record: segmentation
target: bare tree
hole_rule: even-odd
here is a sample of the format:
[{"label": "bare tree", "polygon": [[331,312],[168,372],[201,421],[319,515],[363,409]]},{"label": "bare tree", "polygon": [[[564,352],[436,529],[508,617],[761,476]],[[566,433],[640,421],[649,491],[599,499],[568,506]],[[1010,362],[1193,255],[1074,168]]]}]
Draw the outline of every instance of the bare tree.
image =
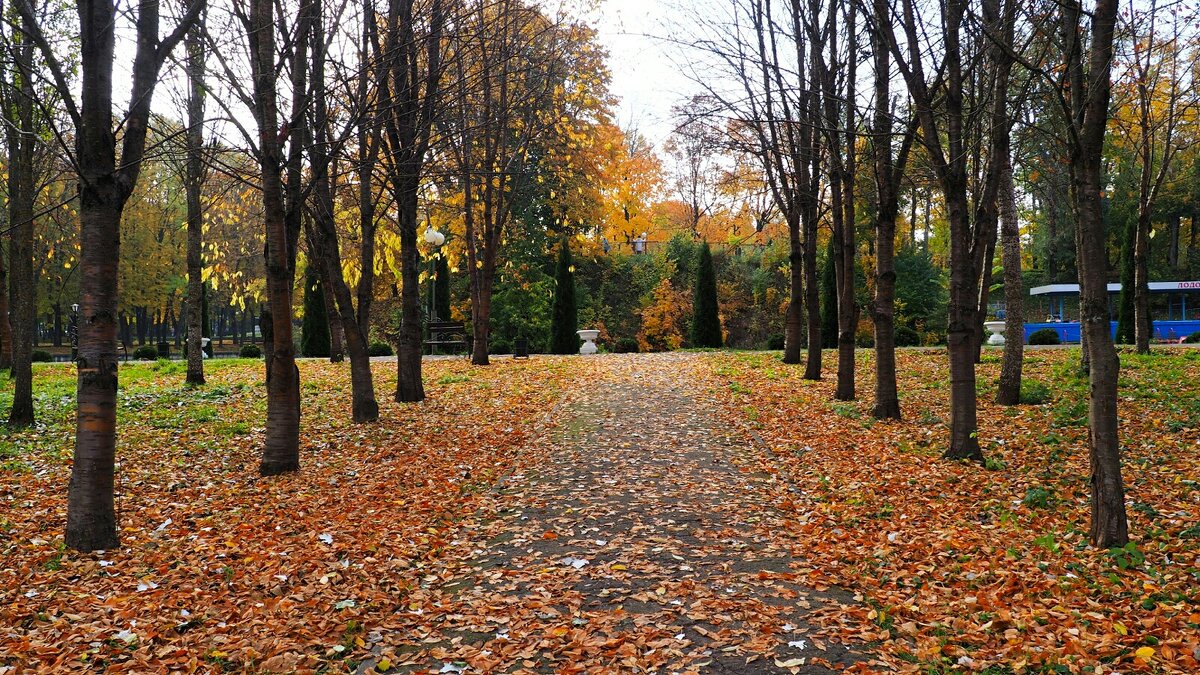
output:
[{"label": "bare tree", "polygon": [[425,398],[421,373],[422,333],[419,284],[420,264],[417,238],[420,190],[424,179],[435,121],[443,111],[439,106],[443,74],[443,35],[446,19],[442,0],[434,0],[428,5],[411,0],[390,0],[387,23],[383,36],[382,67],[386,70],[380,81],[379,103],[386,149],[382,156],[390,190],[398,212],[397,224],[401,246],[401,322],[397,353],[398,378],[395,399],[399,402],[417,402]]},{"label": "bare tree", "polygon": [[890,92],[891,58],[886,35],[880,27],[882,23],[891,20],[887,0],[873,0],[871,29],[874,64],[874,109],[871,144],[874,163],[875,201],[874,225],[876,258],[875,296],[871,307],[875,341],[875,386],[873,416],[878,419],[901,419],[901,411],[898,394],[895,351],[895,320],[896,274],[894,250],[900,197],[900,186],[915,137],[915,119],[906,125],[898,152],[893,151],[896,125]]},{"label": "bare tree", "polygon": [[187,127],[185,131],[186,164],[185,183],[187,214],[187,362],[186,383],[194,385],[203,385],[205,381],[203,362],[203,314],[204,292],[202,246],[203,222],[202,188],[205,179],[204,144],[205,70],[204,16],[203,12],[185,39],[188,88],[187,99]]},{"label": "bare tree", "polygon": [[[160,38],[160,4],[154,0],[139,4],[135,23],[136,47],[133,64],[130,104],[123,118],[115,118],[112,91],[117,10],[112,0],[79,0],[77,5],[80,22],[80,95],[77,103],[67,73],[37,23],[36,14],[28,0],[17,0],[16,7],[23,20],[24,32],[40,50],[75,129],[75,145],[72,159],[79,178],[82,290],[78,359],[76,443],[68,499],[66,546],[78,550],[111,549],[118,545],[113,489],[116,442],[117,355],[116,351],[117,279],[121,215],[137,181],[145,151],[151,101],[163,62],[189,29],[203,6],[202,0],[189,3],[182,19],[166,37]],[[122,131],[119,165],[117,161],[117,123]]]},{"label": "bare tree", "polygon": [[9,81],[5,83],[3,95],[7,131],[8,228],[11,232],[9,250],[7,323],[11,325],[7,345],[14,391],[8,422],[13,427],[32,426],[35,421],[32,386],[32,348],[35,325],[36,293],[33,258],[35,203],[38,190],[34,157],[38,131],[35,125],[34,52],[30,36],[37,25],[31,8],[20,17],[20,28],[14,26],[9,44],[12,61]]},{"label": "bare tree", "polygon": [[[1105,228],[1101,200],[1104,187],[1102,157],[1109,110],[1117,0],[1098,0],[1086,16],[1079,0],[1069,0],[1060,4],[1058,12],[1062,35],[1062,67],[1055,77],[1067,126],[1072,201],[1075,209],[1080,293],[1080,316],[1090,384],[1089,417],[1092,515],[1089,538],[1094,546],[1105,548],[1123,546],[1129,538],[1120,460],[1117,407],[1119,362],[1111,336]],[[1084,45],[1085,29],[1090,31],[1090,40]],[[1085,28],[1085,15],[1091,26]]]},{"label": "bare tree", "polygon": [[[716,111],[731,118],[740,150],[753,155],[761,166],[768,191],[787,225],[790,249],[790,293],[785,325],[784,363],[806,363],[804,378],[820,380],[822,363],[817,265],[817,239],[821,210],[820,190],[822,173],[821,70],[816,65],[824,48],[823,33],[814,27],[820,4],[763,0],[739,0],[731,4],[732,15],[724,21],[707,16],[696,16],[699,38],[695,46],[711,55],[717,66],[734,85],[728,92],[720,88],[718,78],[695,77],[698,84],[705,87]],[[801,358],[807,337],[807,358]]]}]

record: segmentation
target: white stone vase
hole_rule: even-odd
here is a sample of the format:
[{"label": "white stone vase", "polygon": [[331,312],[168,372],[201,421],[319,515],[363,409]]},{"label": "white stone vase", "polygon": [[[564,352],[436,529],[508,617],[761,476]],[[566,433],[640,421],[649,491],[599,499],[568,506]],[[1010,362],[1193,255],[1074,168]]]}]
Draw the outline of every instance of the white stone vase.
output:
[{"label": "white stone vase", "polygon": [[599,337],[599,330],[593,329],[577,330],[578,337],[585,342],[581,345],[579,353],[582,355],[589,355],[596,354],[598,349],[594,341]]},{"label": "white stone vase", "polygon": [[1007,324],[1003,321],[989,321],[984,323],[984,327],[991,333],[986,343],[993,346],[1001,346],[1005,344],[1005,339],[1003,335]]}]

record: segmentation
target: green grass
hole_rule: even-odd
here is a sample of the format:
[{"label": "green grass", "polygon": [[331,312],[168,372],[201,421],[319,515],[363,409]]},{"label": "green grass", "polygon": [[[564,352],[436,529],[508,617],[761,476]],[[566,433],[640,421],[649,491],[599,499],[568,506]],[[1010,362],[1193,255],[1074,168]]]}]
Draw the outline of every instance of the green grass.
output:
[{"label": "green grass", "polygon": [[[265,396],[260,395],[261,380],[245,376],[245,365],[260,362],[252,359],[224,359],[206,363],[206,373],[211,381],[220,379],[222,373],[238,369],[241,381],[196,387],[185,385],[186,363],[182,361],[122,362],[119,371],[117,419],[119,429],[131,425],[160,430],[188,430],[196,433],[196,438],[227,439],[250,433],[253,428],[251,416],[264,410]],[[0,434],[0,472],[30,471],[38,460],[64,460],[72,455],[75,412],[76,377],[72,364],[34,364],[34,398],[37,426],[31,429],[4,429]],[[12,404],[12,385],[7,373],[0,376],[0,411],[6,411]]]}]

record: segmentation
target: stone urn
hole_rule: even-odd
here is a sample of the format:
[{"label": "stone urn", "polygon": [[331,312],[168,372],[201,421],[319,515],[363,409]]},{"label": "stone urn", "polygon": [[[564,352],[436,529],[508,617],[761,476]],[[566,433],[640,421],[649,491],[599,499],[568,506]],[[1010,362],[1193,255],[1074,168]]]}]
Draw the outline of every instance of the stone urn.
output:
[{"label": "stone urn", "polygon": [[579,354],[588,355],[596,354],[598,350],[595,341],[599,335],[599,330],[593,329],[586,329],[577,331],[579,338],[584,341],[580,348]]},{"label": "stone urn", "polygon": [[994,346],[1001,346],[1005,344],[1005,339],[1003,335],[1006,327],[1005,321],[989,321],[984,323],[984,328],[991,333],[987,340],[987,344]]}]

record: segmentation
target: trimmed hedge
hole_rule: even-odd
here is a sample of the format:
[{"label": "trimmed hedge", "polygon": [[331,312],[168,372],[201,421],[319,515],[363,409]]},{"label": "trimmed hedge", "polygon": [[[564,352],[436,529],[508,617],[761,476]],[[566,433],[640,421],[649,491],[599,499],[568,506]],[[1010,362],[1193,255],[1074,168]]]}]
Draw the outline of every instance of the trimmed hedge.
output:
[{"label": "trimmed hedge", "polygon": [[156,361],[158,358],[158,351],[156,347],[148,345],[139,346],[133,353],[131,358],[142,361]]},{"label": "trimmed hedge", "polygon": [[905,325],[897,325],[894,330],[894,344],[898,347],[913,347],[921,345],[921,335],[914,329]]},{"label": "trimmed hedge", "polygon": [[1050,328],[1042,328],[1032,333],[1029,338],[1028,344],[1033,345],[1057,345],[1061,344],[1061,340],[1057,330]]},{"label": "trimmed hedge", "polygon": [[640,351],[640,345],[636,339],[629,337],[621,337],[616,340],[612,347],[612,351],[615,353],[636,353]]},{"label": "trimmed hedge", "polygon": [[53,357],[50,352],[43,350],[34,350],[31,354],[31,362],[53,362]]},{"label": "trimmed hedge", "polygon": [[373,357],[386,356],[391,356],[395,354],[390,344],[383,342],[371,342],[368,348],[368,354]]},{"label": "trimmed hedge", "polygon": [[239,351],[239,356],[242,358],[262,358],[262,350],[258,345],[251,343],[247,343],[242,345]]},{"label": "trimmed hedge", "polygon": [[1185,343],[1191,344],[1200,343],[1200,330],[1185,337],[1183,341]]}]

